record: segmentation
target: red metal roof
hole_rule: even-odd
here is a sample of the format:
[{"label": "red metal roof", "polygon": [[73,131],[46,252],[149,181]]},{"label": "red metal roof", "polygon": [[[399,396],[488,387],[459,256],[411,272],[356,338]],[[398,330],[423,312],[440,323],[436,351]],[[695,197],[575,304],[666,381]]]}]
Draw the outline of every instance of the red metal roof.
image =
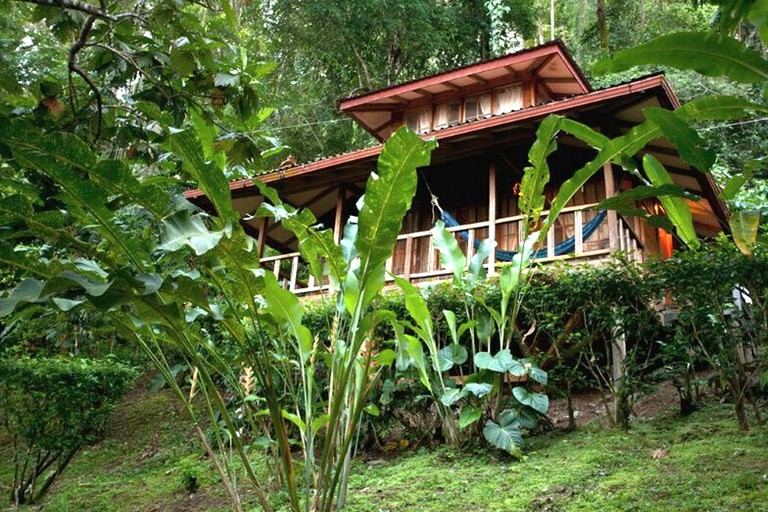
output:
[{"label": "red metal roof", "polygon": [[562,41],[557,39],[532,48],[524,49],[499,57],[463,66],[429,76],[420,78],[374,91],[346,98],[339,101],[339,107],[343,111],[364,103],[369,103],[388,96],[394,96],[409,91],[422,88],[432,83],[446,82],[456,78],[477,74],[487,70],[511,65],[524,60],[533,60],[556,53],[563,57],[566,64],[571,71],[575,79],[581,86],[585,92],[591,92],[592,88],[588,80],[579,67],[571,57]]},{"label": "red metal roof", "polygon": [[[660,89],[670,108],[679,108],[679,102],[663,75],[655,74],[643,78],[568,98],[512,112],[461,123],[429,134],[438,140],[448,140],[455,137],[515,123],[543,117],[550,114],[563,114],[574,109],[609,100],[628,96],[656,88]],[[237,180],[230,183],[230,191],[253,187],[253,179],[258,179],[265,183],[269,183],[342,165],[372,159],[380,154],[382,146],[377,145],[372,147],[285,168],[274,170],[250,179]],[[185,198],[192,199],[205,195],[199,188],[184,192]]]}]

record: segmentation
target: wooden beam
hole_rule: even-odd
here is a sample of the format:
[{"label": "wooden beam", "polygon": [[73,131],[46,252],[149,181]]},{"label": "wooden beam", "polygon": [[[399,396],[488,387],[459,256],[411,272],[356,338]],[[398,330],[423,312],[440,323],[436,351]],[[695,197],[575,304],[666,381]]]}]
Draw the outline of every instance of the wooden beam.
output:
[{"label": "wooden beam", "polygon": [[577,83],[576,79],[572,77],[541,77],[541,80],[548,83],[557,84],[572,84]]},{"label": "wooden beam", "polygon": [[550,54],[534,64],[528,70],[529,73],[534,74],[547,65],[558,55],[556,54]]},{"label": "wooden beam", "polygon": [[487,80],[479,76],[474,74],[469,74],[471,75],[467,75],[467,77],[476,82],[482,84],[487,84],[488,82]]},{"label": "wooden beam", "polygon": [[[489,181],[488,214],[489,230],[488,236],[492,243],[496,241],[496,210],[497,206],[496,175],[496,167],[495,160],[490,161],[488,177]],[[490,251],[488,262],[489,262],[488,276],[495,275],[496,252],[495,249]]]},{"label": "wooden beam", "polygon": [[451,82],[446,82],[440,85],[443,85],[454,91],[461,91],[462,89],[461,87]]},{"label": "wooden beam", "polygon": [[508,65],[503,67],[510,73],[511,77],[511,78],[515,78],[518,74],[518,70],[517,72],[512,66]]}]

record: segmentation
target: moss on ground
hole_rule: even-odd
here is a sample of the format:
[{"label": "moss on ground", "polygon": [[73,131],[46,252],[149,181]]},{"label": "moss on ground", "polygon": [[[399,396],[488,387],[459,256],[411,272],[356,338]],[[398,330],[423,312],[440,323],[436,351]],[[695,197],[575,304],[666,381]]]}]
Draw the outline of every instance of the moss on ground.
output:
[{"label": "moss on ground", "polygon": [[[373,465],[360,462],[354,465],[347,510],[351,512],[450,511],[649,511],[668,510],[681,511],[768,511],[768,428],[743,433],[737,430],[730,405],[710,404],[687,418],[671,418],[637,422],[630,433],[602,429],[592,424],[574,433],[554,432],[532,439],[526,459],[518,461],[481,450],[461,454],[447,449],[416,451]],[[229,511],[227,499],[210,464],[199,456],[202,452],[185,415],[167,393],[150,394],[140,389],[131,394],[113,419],[104,440],[79,454],[53,489],[42,508],[46,511]],[[200,491],[190,495],[183,487],[181,472],[187,469],[199,473]],[[11,472],[8,463],[0,464],[0,491],[5,498]],[[8,461],[9,450],[0,439],[0,460]],[[655,450],[667,451],[661,458],[651,458]],[[250,499],[252,510],[259,510]]]}]

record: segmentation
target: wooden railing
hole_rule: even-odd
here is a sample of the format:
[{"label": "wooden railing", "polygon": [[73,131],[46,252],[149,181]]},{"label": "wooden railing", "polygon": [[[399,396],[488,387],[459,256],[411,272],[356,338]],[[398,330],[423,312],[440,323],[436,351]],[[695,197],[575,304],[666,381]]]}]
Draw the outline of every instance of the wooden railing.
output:
[{"label": "wooden railing", "polygon": [[[606,218],[588,240],[582,238],[584,226],[598,213],[594,210],[584,210],[597,204],[563,208],[556,223],[548,233],[546,245],[547,256],[536,260],[542,262],[561,260],[597,260],[607,258],[612,252],[625,251],[630,259],[642,261],[642,243],[629,222],[617,215],[618,247],[614,249],[610,248],[609,223]],[[450,272],[442,269],[439,263],[439,253],[435,248],[430,230],[403,234],[398,237],[393,255],[387,261],[388,281],[394,280],[389,274],[397,275],[413,281],[433,280],[449,276]],[[516,251],[520,248],[524,217],[519,215],[496,219],[495,223],[483,221],[448,228],[455,236],[468,261],[474,255],[476,241],[487,238],[489,232],[495,231],[497,250]],[[301,259],[299,252],[267,257],[261,260],[263,267],[272,271],[285,288],[297,294],[307,294],[319,292],[328,288],[328,281],[318,282]],[[574,250],[567,255],[555,256],[555,246],[570,237],[574,237]],[[493,253],[486,263],[489,273],[493,275],[497,259]]]}]

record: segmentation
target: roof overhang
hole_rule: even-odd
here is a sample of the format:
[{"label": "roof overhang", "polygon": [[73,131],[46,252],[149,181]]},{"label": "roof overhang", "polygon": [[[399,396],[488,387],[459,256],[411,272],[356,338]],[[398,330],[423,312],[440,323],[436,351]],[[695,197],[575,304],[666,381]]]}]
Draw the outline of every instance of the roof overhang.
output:
[{"label": "roof overhang", "polygon": [[553,41],[532,49],[528,49],[494,59],[481,62],[377,91],[341,100],[338,107],[357,121],[370,133],[380,141],[388,137],[396,127],[397,121],[401,119],[394,113],[450,100],[460,95],[464,96],[496,86],[511,84],[517,81],[532,82],[546,89],[549,95],[554,99],[586,93],[592,90],[587,80],[560,41]]}]

